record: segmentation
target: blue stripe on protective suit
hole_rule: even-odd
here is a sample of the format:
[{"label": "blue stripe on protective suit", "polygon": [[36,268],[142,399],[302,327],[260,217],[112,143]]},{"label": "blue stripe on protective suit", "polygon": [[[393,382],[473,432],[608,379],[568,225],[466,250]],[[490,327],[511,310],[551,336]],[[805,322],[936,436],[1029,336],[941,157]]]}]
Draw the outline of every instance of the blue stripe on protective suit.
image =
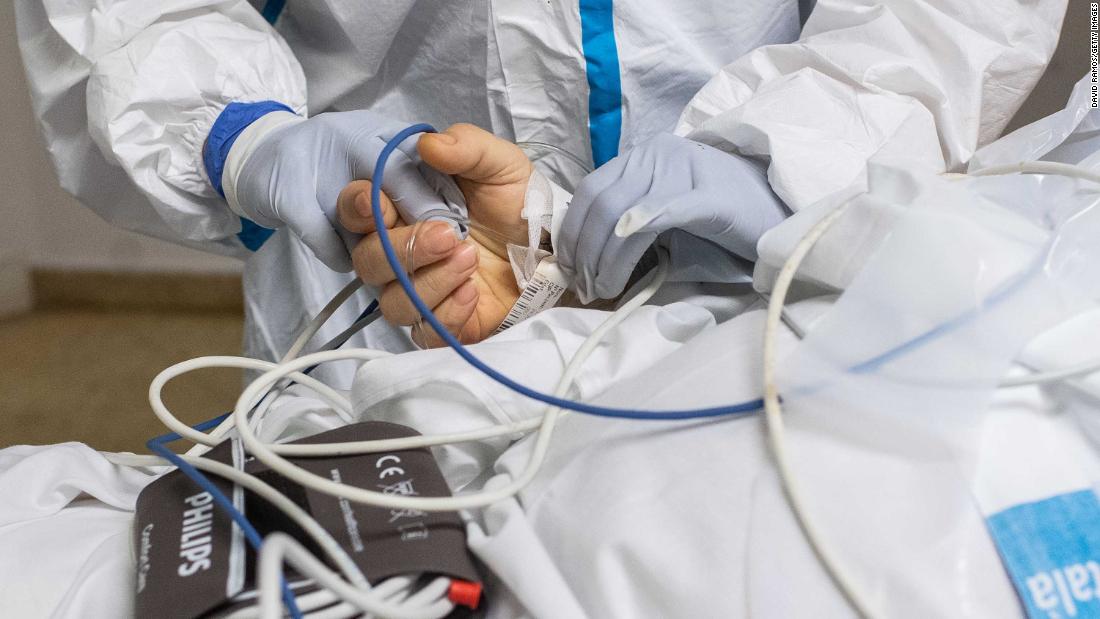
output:
[{"label": "blue stripe on protective suit", "polygon": [[594,164],[599,166],[617,155],[620,141],[622,117],[622,95],[619,62],[614,32],[612,0],[579,0],[582,35],[582,45],[586,63],[587,79],[589,86],[589,128]]},{"label": "blue stripe on protective suit", "polygon": [[[219,115],[212,126],[203,149],[203,162],[209,179],[212,185],[221,196],[225,196],[222,186],[222,177],[226,160],[232,146],[243,130],[256,120],[268,113],[275,111],[294,112],[287,105],[273,101],[263,101],[254,103],[230,103]],[[263,227],[245,218],[241,218],[242,231],[237,235],[244,246],[252,251],[258,250],[274,231]]]},{"label": "blue stripe on protective suit", "polygon": [[284,8],[287,0],[268,0],[263,7],[261,11],[262,17],[269,23],[273,25],[277,20]]}]

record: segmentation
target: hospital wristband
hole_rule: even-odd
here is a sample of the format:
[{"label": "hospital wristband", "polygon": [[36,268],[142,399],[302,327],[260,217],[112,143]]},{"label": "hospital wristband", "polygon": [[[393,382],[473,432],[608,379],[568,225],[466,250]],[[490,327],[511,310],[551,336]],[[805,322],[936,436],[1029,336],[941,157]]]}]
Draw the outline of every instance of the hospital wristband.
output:
[{"label": "hospital wristband", "polygon": [[571,282],[571,278],[558,265],[552,253],[551,231],[554,215],[570,198],[569,194],[548,179],[535,168],[529,177],[521,216],[528,222],[528,245],[525,247],[510,243],[506,246],[509,261],[519,289],[520,295],[495,333],[502,331],[547,309],[556,306]]},{"label": "hospital wristband", "polygon": [[558,265],[554,256],[547,256],[540,261],[534,273],[528,280],[519,297],[503,321],[493,333],[498,333],[541,312],[556,306],[569,285],[569,279]]}]

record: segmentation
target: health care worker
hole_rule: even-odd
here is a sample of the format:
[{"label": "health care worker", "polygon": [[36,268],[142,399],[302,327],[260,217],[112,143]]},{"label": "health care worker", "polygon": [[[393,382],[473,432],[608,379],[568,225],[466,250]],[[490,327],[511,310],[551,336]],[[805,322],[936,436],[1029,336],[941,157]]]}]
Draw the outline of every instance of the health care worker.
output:
[{"label": "health care worker", "polygon": [[[304,324],[350,279],[349,237],[336,222],[335,198],[350,181],[368,177],[382,143],[410,122],[472,123],[508,140],[549,144],[599,167],[588,178],[560,161],[546,166],[561,184],[579,183],[553,243],[582,300],[619,295],[639,255],[663,232],[679,230],[672,257],[681,269],[715,258],[715,248],[752,261],[758,237],[787,213],[858,183],[870,157],[895,152],[939,170],[958,168],[978,146],[997,136],[1040,76],[1057,42],[1066,0],[940,0],[821,0],[800,35],[797,0],[700,0],[680,2],[590,0],[421,2],[182,0],[16,0],[17,27],[35,108],[62,185],[109,222],[146,234],[245,258],[246,353],[268,359],[280,357]],[[444,182],[419,162],[411,139],[387,169],[385,192],[409,214],[451,204]],[[379,321],[350,344],[400,350],[409,345],[406,336]],[[321,341],[350,324],[370,299],[365,294],[337,314],[321,333]],[[765,167],[771,191],[744,190],[761,187]]]}]

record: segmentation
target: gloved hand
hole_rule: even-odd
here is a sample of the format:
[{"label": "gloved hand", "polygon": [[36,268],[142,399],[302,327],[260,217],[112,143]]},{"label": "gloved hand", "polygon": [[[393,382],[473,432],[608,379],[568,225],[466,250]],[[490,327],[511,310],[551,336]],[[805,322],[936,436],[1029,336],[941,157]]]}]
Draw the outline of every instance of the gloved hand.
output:
[{"label": "gloved hand", "polygon": [[756,242],[764,232],[781,222],[787,215],[786,207],[770,188],[763,165],[684,138],[662,134],[607,162],[580,182],[555,241],[560,265],[575,276],[574,287],[583,302],[620,295],[634,268],[647,248],[663,233],[678,229],[693,235],[695,243],[685,242],[687,235],[675,234],[677,251],[672,254],[672,268],[683,267],[692,261],[713,260],[716,245],[742,259],[756,260]]},{"label": "gloved hand", "polygon": [[[272,228],[286,226],[308,246],[321,261],[334,270],[345,272],[352,270],[350,251],[362,236],[338,225],[337,198],[343,188],[354,180],[371,178],[377,158],[387,141],[411,123],[393,120],[369,111],[350,111],[323,114],[273,130],[261,137],[245,156],[235,181],[235,197],[242,215],[262,226]],[[387,165],[384,189],[403,217],[414,221],[418,214],[429,210],[449,208],[445,194],[449,194],[450,208],[455,208],[457,189],[447,177],[423,165],[416,151],[416,139],[408,139],[392,154]]]}]

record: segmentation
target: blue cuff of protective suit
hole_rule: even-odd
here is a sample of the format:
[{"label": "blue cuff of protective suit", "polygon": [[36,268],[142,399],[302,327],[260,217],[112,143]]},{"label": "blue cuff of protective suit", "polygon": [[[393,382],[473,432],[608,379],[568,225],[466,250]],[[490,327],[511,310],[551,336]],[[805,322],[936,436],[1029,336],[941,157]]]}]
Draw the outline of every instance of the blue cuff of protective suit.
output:
[{"label": "blue cuff of protective suit", "polygon": [[225,107],[212,126],[203,149],[203,161],[209,180],[217,192],[223,197],[225,196],[222,186],[222,177],[226,160],[233,145],[243,130],[264,115],[276,111],[285,111],[294,113],[292,109],[281,103],[273,101],[263,101],[251,103],[232,102]]}]

